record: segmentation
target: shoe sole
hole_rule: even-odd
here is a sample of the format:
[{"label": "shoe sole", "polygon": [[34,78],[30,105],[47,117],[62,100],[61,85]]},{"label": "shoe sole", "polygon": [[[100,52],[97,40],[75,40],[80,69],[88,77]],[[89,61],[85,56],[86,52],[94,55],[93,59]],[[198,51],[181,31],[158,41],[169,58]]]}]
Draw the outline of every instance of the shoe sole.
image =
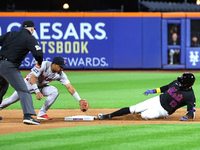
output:
[{"label": "shoe sole", "polygon": [[47,118],[37,117],[37,119],[42,120],[52,120],[52,118],[48,119]]},{"label": "shoe sole", "polygon": [[26,124],[39,125],[41,123],[31,121],[29,120],[23,120],[23,123]]}]

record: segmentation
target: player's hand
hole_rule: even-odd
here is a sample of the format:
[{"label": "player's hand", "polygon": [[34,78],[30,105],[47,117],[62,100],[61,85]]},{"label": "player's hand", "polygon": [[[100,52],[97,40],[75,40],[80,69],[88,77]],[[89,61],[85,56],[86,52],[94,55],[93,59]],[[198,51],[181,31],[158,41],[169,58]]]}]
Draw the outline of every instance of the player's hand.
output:
[{"label": "player's hand", "polygon": [[41,64],[40,66],[36,60],[35,65],[36,63],[35,67],[39,69],[40,67],[41,69]]},{"label": "player's hand", "polygon": [[178,120],[180,121],[186,121],[187,119],[183,117]]},{"label": "player's hand", "polygon": [[87,100],[85,99],[79,101],[80,108],[82,112],[86,112],[89,108],[89,104]]},{"label": "player's hand", "polygon": [[44,98],[44,96],[41,92],[37,92],[39,93],[36,93],[36,97],[38,100],[42,100],[40,99]]},{"label": "player's hand", "polygon": [[156,92],[156,90],[147,90],[142,93],[147,96],[149,94],[157,93]]}]

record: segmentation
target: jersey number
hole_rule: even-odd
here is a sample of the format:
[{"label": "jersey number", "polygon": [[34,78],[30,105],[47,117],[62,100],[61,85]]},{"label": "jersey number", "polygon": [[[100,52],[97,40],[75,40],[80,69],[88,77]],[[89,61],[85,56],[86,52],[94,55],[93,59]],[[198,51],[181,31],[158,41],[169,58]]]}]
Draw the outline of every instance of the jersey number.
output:
[{"label": "jersey number", "polygon": [[174,100],[173,99],[170,103],[171,107],[173,107],[174,108],[177,104],[178,103]]}]

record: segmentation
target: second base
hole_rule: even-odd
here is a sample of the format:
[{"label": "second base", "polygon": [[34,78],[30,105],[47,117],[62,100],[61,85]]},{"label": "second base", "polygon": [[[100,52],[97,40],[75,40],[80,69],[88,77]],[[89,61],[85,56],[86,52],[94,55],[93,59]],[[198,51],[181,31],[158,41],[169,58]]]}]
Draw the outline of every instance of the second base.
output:
[{"label": "second base", "polygon": [[98,119],[96,118],[98,117],[94,116],[80,115],[76,116],[72,116],[66,117],[63,119],[66,121],[93,121],[94,119]]}]

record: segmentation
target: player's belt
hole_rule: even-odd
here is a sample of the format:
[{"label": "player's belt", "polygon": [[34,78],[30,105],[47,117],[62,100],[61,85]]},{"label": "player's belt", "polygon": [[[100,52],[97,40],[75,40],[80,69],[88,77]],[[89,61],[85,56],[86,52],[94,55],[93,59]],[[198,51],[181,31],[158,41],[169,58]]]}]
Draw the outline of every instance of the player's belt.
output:
[{"label": "player's belt", "polygon": [[4,60],[14,63],[16,67],[18,67],[22,64],[19,63],[10,61],[9,59],[4,56],[0,55],[0,60]]},{"label": "player's belt", "polygon": [[1,56],[0,54],[0,60],[4,60],[9,61],[5,56]]}]

